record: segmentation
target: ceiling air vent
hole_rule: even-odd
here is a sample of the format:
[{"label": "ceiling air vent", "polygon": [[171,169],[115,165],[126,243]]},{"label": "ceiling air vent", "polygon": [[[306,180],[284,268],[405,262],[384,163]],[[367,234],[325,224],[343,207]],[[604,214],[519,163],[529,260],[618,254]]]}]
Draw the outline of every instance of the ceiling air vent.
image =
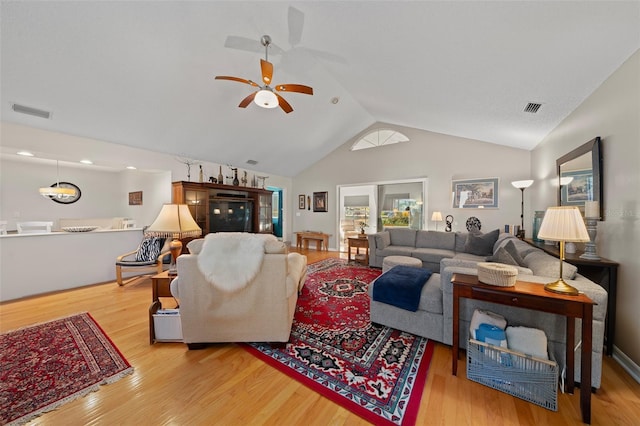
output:
[{"label": "ceiling air vent", "polygon": [[50,119],[51,113],[47,111],[34,108],[22,105],[16,104],[12,104],[13,111],[20,113],[34,116],[46,119]]},{"label": "ceiling air vent", "polygon": [[525,108],[524,111],[524,112],[533,113],[537,113],[540,108],[543,105],[539,103],[528,103]]},{"label": "ceiling air vent", "polygon": [[255,160],[250,160],[252,159],[248,160],[247,159],[246,164],[253,165],[255,165],[259,162]]}]

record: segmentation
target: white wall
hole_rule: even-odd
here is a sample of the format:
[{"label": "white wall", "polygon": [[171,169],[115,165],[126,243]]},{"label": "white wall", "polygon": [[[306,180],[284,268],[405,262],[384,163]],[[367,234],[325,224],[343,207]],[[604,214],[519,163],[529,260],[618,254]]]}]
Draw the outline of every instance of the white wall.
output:
[{"label": "white wall", "polygon": [[[14,211],[20,212],[21,220],[33,217],[39,220],[56,220],[61,217],[70,218],[84,218],[118,216],[134,218],[139,226],[150,224],[155,218],[163,203],[171,203],[171,181],[187,180],[187,168],[176,156],[134,148],[98,140],[39,129],[14,123],[2,122],[0,129],[1,150],[0,163],[0,220],[9,220],[9,229],[15,229]],[[20,150],[32,151],[37,157],[60,159],[60,180],[75,182],[82,189],[82,198],[74,204],[54,206],[55,203],[40,196],[37,191],[39,187],[51,185],[56,179],[55,162],[35,159],[16,159],[15,153]],[[298,200],[290,200],[292,178],[270,175],[265,184],[283,189],[284,220],[283,238],[291,240],[292,207]],[[128,192],[143,190],[143,206],[128,206]],[[218,175],[220,164],[202,162],[205,178]],[[97,167],[69,166],[83,158],[90,158]],[[191,166],[191,181],[198,181],[198,166]],[[249,178],[254,175],[268,175],[259,171],[240,168],[249,172]],[[227,165],[222,165],[222,172],[226,175],[230,173]],[[134,171],[124,169],[128,164],[138,168]],[[11,165],[17,162],[21,165]]]},{"label": "white wall", "polygon": [[[620,350],[636,364],[640,366],[640,323],[637,312],[640,305],[640,287],[637,280],[640,275],[640,263],[637,258],[640,251],[640,224],[639,220],[640,194],[640,51],[636,51],[634,55],[605,81],[602,85],[559,125],[532,151],[531,164],[535,179],[549,182],[556,179],[555,160],[598,135],[602,137],[604,205],[605,220],[599,223],[596,243],[598,255],[619,262],[615,347]],[[556,204],[556,187],[548,184],[531,188],[533,209],[543,210]]]},{"label": "white wall", "polygon": [[[405,179],[428,178],[427,198],[425,202],[427,222],[433,210],[442,211],[443,217],[449,214],[454,215],[453,231],[466,231],[465,222],[471,215],[481,219],[483,232],[498,228],[503,229],[505,224],[520,223],[520,190],[511,186],[510,181],[530,178],[530,155],[528,151],[447,135],[409,128],[378,123],[364,131],[294,178],[293,190],[296,197],[300,194],[310,195],[314,192],[329,191],[327,213],[315,213],[311,210],[297,211],[301,216],[294,216],[293,231],[309,229],[334,234],[337,226],[336,185],[364,184],[371,182],[383,182]],[[499,177],[499,209],[452,209],[451,181],[457,179]],[[350,146],[364,134],[379,127],[396,129],[409,137],[410,142],[357,151],[349,151]],[[525,215],[526,235],[531,236],[530,220]],[[527,203],[528,194],[525,190],[525,212],[531,211]],[[335,235],[330,240],[330,247],[336,247]]]}]

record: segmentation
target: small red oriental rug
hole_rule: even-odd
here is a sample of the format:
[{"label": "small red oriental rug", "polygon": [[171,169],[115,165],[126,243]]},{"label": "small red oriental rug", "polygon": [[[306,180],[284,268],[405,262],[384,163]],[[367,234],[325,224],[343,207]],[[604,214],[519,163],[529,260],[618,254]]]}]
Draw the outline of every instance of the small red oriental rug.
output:
[{"label": "small red oriental rug", "polygon": [[298,301],[290,339],[285,347],[275,347],[262,343],[254,343],[244,346],[251,352],[288,375],[368,421],[378,425],[415,425],[420,401],[435,344],[427,339],[370,322],[368,286],[380,274],[380,270],[359,266],[354,266],[341,259],[328,259],[310,265],[306,282]]},{"label": "small red oriental rug", "polygon": [[81,313],[72,316],[16,330],[0,335],[0,424],[22,424],[65,403],[99,389],[100,385],[114,382],[128,374],[134,370],[102,329],[88,313]]}]

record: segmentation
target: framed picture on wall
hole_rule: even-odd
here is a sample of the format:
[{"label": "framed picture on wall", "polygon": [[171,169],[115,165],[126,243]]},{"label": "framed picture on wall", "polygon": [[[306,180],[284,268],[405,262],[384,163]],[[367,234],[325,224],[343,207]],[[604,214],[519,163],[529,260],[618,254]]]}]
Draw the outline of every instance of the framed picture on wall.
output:
[{"label": "framed picture on wall", "polygon": [[[561,205],[575,206],[584,207],[585,201],[589,201],[592,193],[593,193],[593,174],[591,169],[587,169],[585,170],[577,170],[562,172],[561,175]],[[567,184],[562,184],[564,180]]]},{"label": "framed picture on wall", "polygon": [[314,192],[313,195],[313,211],[316,212],[328,212],[327,205],[328,192]]},{"label": "framed picture on wall", "polygon": [[306,208],[305,201],[306,198],[304,194],[302,194],[298,196],[299,198],[299,209],[305,210],[304,209]]},{"label": "framed picture on wall", "polygon": [[499,178],[481,178],[475,179],[456,180],[452,181],[452,188],[453,208],[498,208],[498,188]]},{"label": "framed picture on wall", "polygon": [[143,197],[143,192],[141,191],[138,191],[134,192],[130,192],[129,195],[129,205],[142,205]]}]

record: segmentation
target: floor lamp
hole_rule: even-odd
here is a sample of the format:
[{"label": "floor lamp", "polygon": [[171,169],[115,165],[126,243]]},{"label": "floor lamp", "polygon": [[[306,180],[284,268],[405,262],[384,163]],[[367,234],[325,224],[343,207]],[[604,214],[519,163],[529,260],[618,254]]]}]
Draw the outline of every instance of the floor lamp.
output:
[{"label": "floor lamp", "polygon": [[580,210],[574,206],[563,206],[559,207],[551,207],[547,209],[538,234],[541,239],[560,242],[560,276],[558,280],[545,285],[545,290],[556,293],[571,295],[578,295],[578,290],[565,282],[562,276],[562,269],[565,253],[565,242],[590,242],[590,237],[584,223]]},{"label": "floor lamp", "polygon": [[516,181],[511,182],[514,187],[521,190],[521,227],[516,236],[523,239],[525,237],[524,222],[524,190],[530,186],[531,186],[534,181],[532,180],[522,180]]},{"label": "floor lamp", "polygon": [[187,204],[164,204],[159,214],[153,223],[145,230],[145,234],[158,237],[172,238],[169,247],[171,254],[171,263],[169,269],[169,276],[173,276],[177,275],[177,267],[176,262],[178,257],[182,251],[182,243],[179,239],[191,237],[197,237],[201,235],[202,231],[193,218]]}]

